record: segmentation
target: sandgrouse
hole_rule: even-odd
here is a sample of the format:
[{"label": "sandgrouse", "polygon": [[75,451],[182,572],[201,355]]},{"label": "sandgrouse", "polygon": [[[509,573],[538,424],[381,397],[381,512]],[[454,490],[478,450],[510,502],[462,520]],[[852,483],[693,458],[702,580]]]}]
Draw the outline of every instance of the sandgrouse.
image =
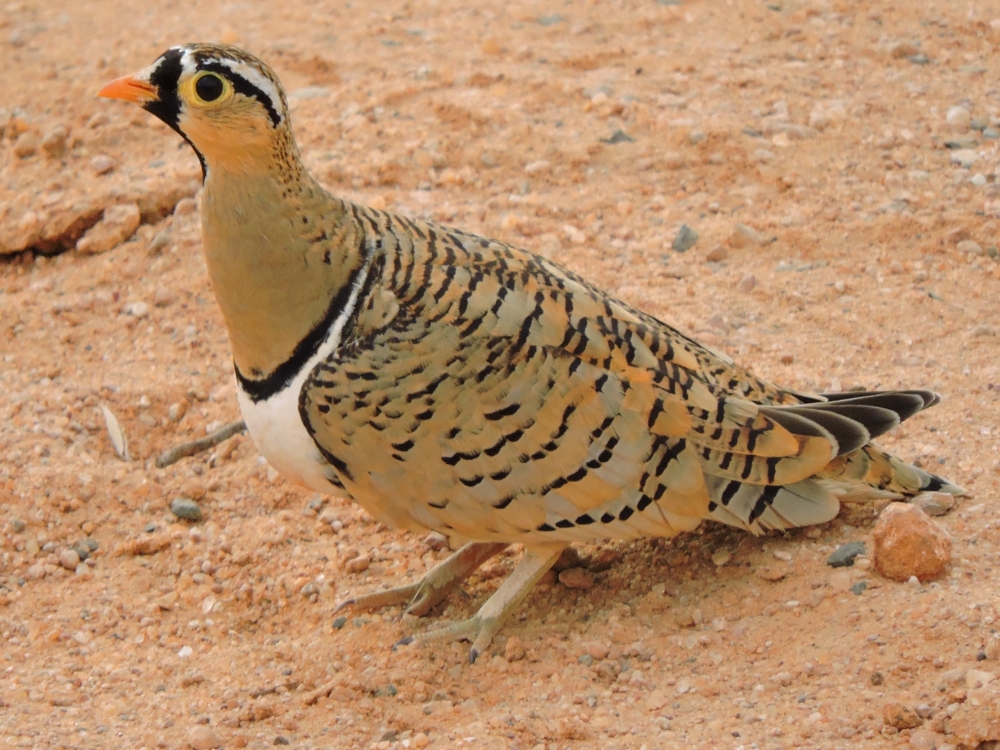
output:
[{"label": "sandgrouse", "polygon": [[291,130],[287,102],[275,73],[257,57],[228,45],[189,44],[169,49],[148,68],[105,85],[99,95],[136,102],[178,132],[195,150],[203,168],[202,223],[207,269],[231,338],[241,411],[260,452],[286,477],[319,491],[350,496],[382,523],[415,531],[436,530],[466,545],[415,584],[356,598],[351,605],[370,607],[410,602],[409,611],[422,615],[481,564],[511,543],[523,543],[525,553],[511,574],[473,618],[422,636],[449,635],[473,640],[472,660],[570,542],[675,535],[709,518],[757,533],[827,522],[845,499],[899,498],[930,489],[962,495],[962,489],[879,450],[869,441],[939,400],[931,391],[857,392],[805,395],[765,382],[727,357],[603,292],[557,264],[499,241],[339,200],[319,185],[304,168]]}]

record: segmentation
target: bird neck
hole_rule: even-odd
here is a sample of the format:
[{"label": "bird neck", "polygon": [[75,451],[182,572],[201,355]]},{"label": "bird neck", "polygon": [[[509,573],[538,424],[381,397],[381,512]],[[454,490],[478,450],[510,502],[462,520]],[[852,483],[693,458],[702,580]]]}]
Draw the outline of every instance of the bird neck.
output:
[{"label": "bird neck", "polygon": [[204,249],[211,282],[226,323],[241,384],[252,397],[256,387],[262,398],[290,381],[321,344],[344,290],[350,287],[364,261],[362,254],[363,233],[346,204],[330,195],[309,176],[294,150],[274,153],[264,169],[231,169],[226,162],[209,160],[202,203]]}]

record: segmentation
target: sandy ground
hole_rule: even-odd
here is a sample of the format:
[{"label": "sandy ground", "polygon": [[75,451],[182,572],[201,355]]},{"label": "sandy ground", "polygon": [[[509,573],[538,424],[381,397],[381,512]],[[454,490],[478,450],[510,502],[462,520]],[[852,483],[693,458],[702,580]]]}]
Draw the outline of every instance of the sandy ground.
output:
[{"label": "sandy ground", "polygon": [[[0,563],[0,748],[230,748],[710,748],[987,747],[1000,737],[997,649],[1000,458],[1000,264],[997,260],[1000,3],[779,0],[460,3],[453,0],[136,3],[96,0],[86,3],[5,2],[0,9],[0,252]],[[975,495],[938,520],[953,537],[953,562],[939,582],[913,585],[884,580],[863,564],[836,572],[824,560],[840,543],[868,539],[880,505],[851,508],[825,527],[756,539],[716,525],[671,542],[611,543],[580,549],[595,578],[589,590],[544,582],[476,665],[466,665],[467,643],[390,651],[391,643],[430,624],[390,611],[334,617],[340,598],[416,576],[448,553],[425,540],[383,528],[345,501],[308,494],[275,475],[246,436],[162,470],[152,464],[159,453],[238,417],[226,335],[204,272],[196,200],[197,160],[173,133],[133,106],[93,98],[100,83],[147,65],[171,44],[198,40],[237,42],[271,61],[289,91],[298,139],[316,176],[344,196],[496,236],[547,255],[784,384],[801,389],[931,387],[946,399],[883,439],[884,446],[970,488]],[[473,614],[517,558],[493,560],[434,616],[445,621]],[[106,221],[76,240],[116,203],[131,239],[101,253]],[[112,411],[129,439],[130,462],[117,457],[100,407]],[[168,507],[177,496],[196,499],[206,516],[198,523],[178,521]],[[670,249],[682,223],[700,236],[686,253]],[[368,556],[368,570],[349,573],[346,561]]]}]

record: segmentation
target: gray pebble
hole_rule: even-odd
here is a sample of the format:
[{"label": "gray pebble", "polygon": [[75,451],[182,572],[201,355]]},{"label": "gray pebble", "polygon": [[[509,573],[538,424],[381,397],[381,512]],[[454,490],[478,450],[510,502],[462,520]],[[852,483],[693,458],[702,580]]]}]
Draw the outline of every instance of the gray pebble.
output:
[{"label": "gray pebble", "polygon": [[700,131],[693,131],[689,136],[689,140],[692,145],[696,145],[706,140],[706,135]]},{"label": "gray pebble", "polygon": [[154,533],[156,530],[156,523],[150,522],[143,527],[143,533]]},{"label": "gray pebble", "polygon": [[970,129],[977,131],[983,131],[988,126],[988,122],[986,119],[979,117],[973,117],[970,122]]},{"label": "gray pebble", "polygon": [[865,581],[859,581],[850,587],[850,591],[855,595],[860,595],[867,589],[868,583]]},{"label": "gray pebble", "polygon": [[99,547],[99,543],[94,539],[89,537],[85,539],[80,543],[80,547],[85,547],[91,552],[96,551]]},{"label": "gray pebble", "polygon": [[856,558],[866,552],[866,545],[862,540],[841,545],[827,558],[827,564],[832,567],[848,567],[853,566]]},{"label": "gray pebble", "polygon": [[171,503],[170,510],[176,517],[194,521],[199,521],[202,517],[202,512],[199,506],[192,499],[180,497],[174,499]]},{"label": "gray pebble", "polygon": [[552,14],[544,16],[538,18],[537,21],[540,25],[545,27],[555,25],[563,21],[563,17],[558,14]]},{"label": "gray pebble", "polygon": [[21,532],[26,528],[26,524],[23,520],[18,518],[13,518],[11,524],[12,529],[16,534]]},{"label": "gray pebble", "polygon": [[1000,139],[1000,130],[991,127],[987,127],[982,132],[983,139],[994,140]]},{"label": "gray pebble", "polygon": [[635,139],[620,129],[614,132],[608,139],[601,139],[602,142],[611,145],[627,142],[634,142]]},{"label": "gray pebble", "polygon": [[672,243],[673,250],[683,253],[695,245],[699,238],[699,236],[697,232],[685,224],[682,224]]},{"label": "gray pebble", "polygon": [[911,63],[921,65],[925,65],[930,63],[930,58],[926,54],[922,53],[917,53],[919,54],[913,55],[908,58]]},{"label": "gray pebble", "polygon": [[340,617],[335,618],[332,624],[332,628],[339,630],[345,625],[347,621],[347,617],[343,616],[338,616]]},{"label": "gray pebble", "polygon": [[583,654],[578,658],[578,662],[586,666],[592,666],[594,662],[594,658],[588,654]]}]

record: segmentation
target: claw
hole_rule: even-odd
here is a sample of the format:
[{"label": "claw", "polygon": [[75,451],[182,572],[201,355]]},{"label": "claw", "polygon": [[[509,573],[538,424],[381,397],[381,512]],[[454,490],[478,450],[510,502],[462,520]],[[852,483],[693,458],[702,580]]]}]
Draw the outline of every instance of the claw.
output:
[{"label": "claw", "polygon": [[562,544],[550,544],[526,549],[524,556],[508,577],[473,617],[405,638],[397,644],[424,643],[446,639],[467,640],[472,641],[468,662],[473,663],[489,648],[494,636],[506,619],[523,600],[541,577],[556,561],[566,545]]},{"label": "claw", "polygon": [[406,613],[422,617],[437,604],[445,599],[452,589],[477,569],[487,560],[507,547],[505,543],[469,543],[440,563],[418,581],[407,585],[350,598],[337,605],[334,614],[351,605],[367,610],[406,605]]}]

